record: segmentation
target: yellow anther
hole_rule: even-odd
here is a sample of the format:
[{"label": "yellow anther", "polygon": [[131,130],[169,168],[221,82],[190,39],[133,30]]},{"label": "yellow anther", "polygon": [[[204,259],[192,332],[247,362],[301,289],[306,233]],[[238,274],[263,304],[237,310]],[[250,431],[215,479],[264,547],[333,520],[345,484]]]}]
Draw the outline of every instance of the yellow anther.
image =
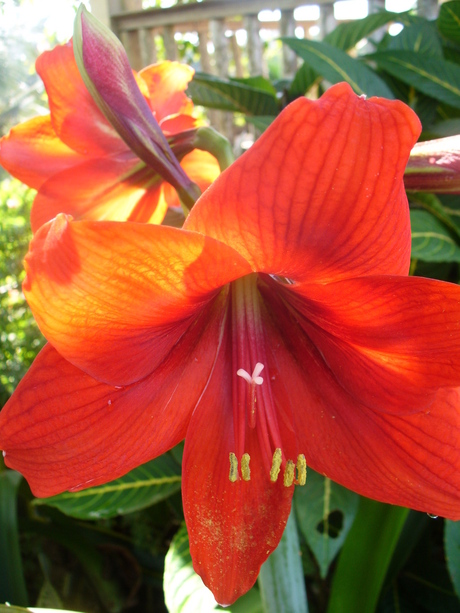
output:
[{"label": "yellow anther", "polygon": [[294,481],[295,475],[295,466],[293,461],[292,460],[288,460],[286,464],[285,470],[284,473],[284,486],[288,487],[292,485]]},{"label": "yellow anther", "polygon": [[248,453],[244,453],[241,459],[241,469],[242,479],[245,481],[250,481],[250,466],[249,468],[250,457]]},{"label": "yellow anther", "polygon": [[270,479],[272,482],[276,482],[281,468],[282,458],[282,453],[280,448],[277,448],[274,453],[273,455],[272,466],[270,472]]},{"label": "yellow anther", "polygon": [[299,485],[301,486],[305,485],[307,476],[307,468],[305,456],[303,454],[299,454],[297,460],[297,465],[296,463],[297,471],[297,480]]},{"label": "yellow anther", "polygon": [[231,451],[229,455],[230,467],[229,478],[230,482],[235,483],[238,479],[238,461],[236,455],[232,452]]}]

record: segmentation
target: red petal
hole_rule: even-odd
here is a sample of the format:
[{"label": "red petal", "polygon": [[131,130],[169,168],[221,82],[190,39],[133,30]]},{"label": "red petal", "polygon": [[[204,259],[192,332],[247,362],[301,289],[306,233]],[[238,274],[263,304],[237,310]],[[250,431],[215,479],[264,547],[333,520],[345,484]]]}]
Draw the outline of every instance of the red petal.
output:
[{"label": "red petal", "polygon": [[[459,411],[460,389],[448,389],[438,392],[430,407],[420,412],[404,416],[372,411],[343,389],[317,350],[288,311],[278,310],[266,324],[271,324],[276,342],[272,344],[272,356],[281,374],[272,388],[275,402],[293,413],[299,451],[305,454],[308,466],[360,494],[388,503],[404,506],[454,519],[460,519],[460,456],[458,452],[460,444],[460,416]],[[400,391],[395,385],[394,395]]]},{"label": "red petal", "polygon": [[169,449],[183,439],[191,413],[205,386],[215,359],[223,317],[222,303],[218,302],[207,309],[153,374],[140,382],[127,388],[113,387],[97,381],[65,361],[49,344],[44,348],[0,414],[0,448],[5,450],[5,461],[7,465],[23,473],[36,496],[50,496],[68,489],[80,489],[112,480]]},{"label": "red petal", "polygon": [[176,134],[197,128],[197,127],[203,123],[190,115],[182,114],[168,117],[160,123],[161,129],[167,136]]},{"label": "red petal", "polygon": [[80,163],[86,158],[71,149],[58,138],[51,124],[50,116],[37,117],[21,124],[12,129],[9,134],[0,140],[0,162],[3,167],[14,176],[34,189],[38,189],[45,180],[52,175],[72,166]]},{"label": "red petal", "polygon": [[410,246],[409,214],[402,179],[409,153],[420,131],[420,124],[415,114],[401,102],[374,98],[367,100],[355,95],[346,83],[331,87],[317,102],[302,98],[289,105],[248,152],[220,176],[194,207],[184,227],[205,233],[230,245],[245,257],[256,270],[282,275],[295,280],[318,280],[323,282],[367,274],[406,274],[409,266]]},{"label": "red petal", "polygon": [[32,242],[25,263],[27,274],[23,288],[34,315],[45,336],[65,358],[91,375],[107,383],[125,385],[135,382],[151,373],[170,351],[219,289],[234,278],[249,273],[249,266],[239,255],[228,247],[204,236],[167,227],[125,222],[70,222],[60,214],[53,222],[41,227]]},{"label": "red petal", "polygon": [[318,349],[339,383],[360,402],[371,408],[387,412],[411,413],[430,406],[439,387],[460,386],[460,324],[459,320],[460,286],[433,280],[413,277],[392,277],[386,276],[347,280],[323,286],[311,285],[282,292],[302,315],[298,322]]},{"label": "red petal", "polygon": [[[31,214],[31,224],[34,231],[60,213],[69,214],[75,219],[124,221],[132,217],[133,212],[142,199],[141,208],[145,211],[144,216],[146,221],[154,217],[161,197],[161,179],[152,169],[148,168],[134,156],[130,154],[116,158],[105,157],[86,161],[53,176],[42,185],[34,203]],[[156,222],[160,224],[164,217],[166,207],[162,206],[161,214],[155,216]]]},{"label": "red petal", "polygon": [[177,62],[165,61],[140,70],[139,75],[147,85],[150,95],[150,105],[155,114],[156,118],[159,123],[165,118],[171,115],[180,114],[190,115],[193,109],[193,103],[184,93],[193,77],[195,71],[189,66]]},{"label": "red petal", "polygon": [[[221,352],[204,395],[193,414],[186,436],[183,465],[183,483],[182,487],[184,510],[190,541],[190,549],[195,569],[212,592],[219,603],[229,605],[251,588],[257,578],[261,564],[276,547],[282,535],[290,510],[293,487],[284,487],[282,477],[272,484],[265,466],[257,435],[257,429],[247,429],[245,450],[250,456],[251,480],[247,481],[240,479],[235,482],[229,480],[229,454],[236,451],[232,404],[232,381],[236,374],[231,371],[232,351],[229,332],[223,340]],[[295,454],[292,432],[285,426],[282,431],[287,453]]]},{"label": "red petal", "polygon": [[37,72],[43,80],[48,95],[52,121],[54,129],[63,142],[79,153],[93,157],[98,157],[102,154],[111,154],[128,148],[105,118],[93,100],[82,80],[75,61],[72,47],[70,43],[66,45],[56,47],[51,51],[43,53],[37,60],[36,65]]}]

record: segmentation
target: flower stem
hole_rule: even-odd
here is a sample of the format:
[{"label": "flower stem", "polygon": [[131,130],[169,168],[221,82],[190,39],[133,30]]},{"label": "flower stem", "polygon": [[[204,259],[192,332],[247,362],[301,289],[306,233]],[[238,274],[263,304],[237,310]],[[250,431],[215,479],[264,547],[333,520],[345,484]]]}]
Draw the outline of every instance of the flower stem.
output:
[{"label": "flower stem", "polygon": [[293,508],[292,509],[284,533],[277,548],[262,566],[259,576],[259,583],[264,613],[308,613],[308,606],[296,522]]},{"label": "flower stem", "polygon": [[211,153],[218,161],[221,172],[222,172],[234,162],[234,156],[232,148],[228,139],[212,128],[208,127],[201,127],[196,132],[192,143],[195,148]]}]

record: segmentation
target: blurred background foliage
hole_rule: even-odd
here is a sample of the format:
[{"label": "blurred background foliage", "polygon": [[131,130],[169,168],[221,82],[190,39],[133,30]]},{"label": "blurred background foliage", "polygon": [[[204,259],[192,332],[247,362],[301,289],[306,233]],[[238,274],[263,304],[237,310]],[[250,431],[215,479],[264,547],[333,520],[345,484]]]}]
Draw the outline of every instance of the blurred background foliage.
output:
[{"label": "blurred background foliage", "polygon": [[[192,569],[180,495],[181,446],[105,486],[40,500],[34,498],[22,477],[0,464],[0,601],[19,605],[70,609],[87,613],[150,612],[204,613],[220,609]],[[235,123],[250,122],[259,134],[289,101],[300,95],[318,96],[330,84],[345,79],[369,95],[380,94],[403,99],[421,115],[425,138],[460,133],[460,1],[444,3],[439,19],[429,21],[410,12],[399,14],[381,12],[356,22],[340,25],[322,41],[302,41],[291,37],[283,42],[298,55],[298,70],[291,80],[282,79],[280,59],[281,41],[270,47],[269,77],[224,78],[198,73],[188,90],[197,105],[234,113]],[[294,500],[310,613],[337,613],[328,608],[329,597],[337,590],[337,554],[343,549],[357,568],[364,562],[371,574],[382,576],[374,588],[375,611],[384,613],[457,613],[460,609],[460,525],[411,511],[395,518],[393,508],[367,501],[309,470],[307,487],[296,491]],[[4,174],[0,187],[0,407],[4,404],[44,343],[19,289],[24,275],[22,263],[31,235],[28,219],[34,192]],[[32,64],[40,52],[69,37],[47,28],[46,17],[29,27],[27,12],[39,3],[29,0],[0,0],[0,135],[20,121],[47,110],[42,84],[35,74]],[[413,232],[412,273],[458,282],[460,254],[459,196],[410,195]],[[236,613],[262,613],[263,608],[257,586],[227,610]],[[181,58],[196,65],[199,51],[193,40],[179,40]],[[386,563],[377,538],[384,529],[396,535]],[[379,525],[375,537],[360,543],[360,530],[373,524]],[[360,591],[360,577],[340,586],[342,594]],[[380,29],[393,22],[402,27],[395,37]],[[404,70],[394,68],[403,55],[407,63]],[[80,2],[68,0],[66,7],[72,11]],[[372,612],[364,606],[353,611]]]}]

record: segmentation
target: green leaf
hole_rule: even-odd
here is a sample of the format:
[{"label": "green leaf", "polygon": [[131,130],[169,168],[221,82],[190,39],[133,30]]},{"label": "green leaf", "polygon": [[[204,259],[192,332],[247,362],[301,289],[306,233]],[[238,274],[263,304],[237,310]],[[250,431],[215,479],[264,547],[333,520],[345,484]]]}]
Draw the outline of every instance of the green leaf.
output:
[{"label": "green leaf", "polygon": [[181,481],[181,466],[171,454],[167,453],[133,470],[126,475],[107,484],[75,492],[67,492],[53,497],[33,500],[33,504],[54,506],[67,515],[82,519],[92,519],[113,517],[117,515],[122,515],[142,509],[158,502],[179,490]]},{"label": "green leaf", "polygon": [[441,4],[439,15],[437,22],[439,30],[447,39],[460,44],[460,1],[456,0]]},{"label": "green leaf", "polygon": [[443,51],[441,41],[439,35],[432,22],[424,21],[414,23],[409,26],[404,27],[402,31],[396,36],[391,38],[390,44],[388,45],[387,50],[413,51],[431,57],[443,58]]},{"label": "green leaf", "polygon": [[431,126],[428,135],[429,138],[432,139],[450,136],[456,135],[460,133],[460,118],[456,118],[454,119],[448,119],[435,124]]},{"label": "green leaf", "polygon": [[253,76],[255,77],[239,78],[231,78],[230,81],[251,87],[259,90],[264,91],[275,97],[277,95],[277,91],[272,83],[267,79],[262,76]]},{"label": "green leaf", "polygon": [[203,583],[201,579],[194,571],[189,549],[189,542],[185,522],[174,537],[165,559],[164,586],[165,602],[169,613],[195,613],[199,611],[203,613],[215,611],[218,605],[211,592]]},{"label": "green leaf", "polygon": [[262,88],[250,86],[235,80],[227,80],[202,73],[196,73],[188,87],[187,93],[197,105],[235,112],[240,112],[251,115],[277,115],[279,111],[278,104],[275,95],[267,91],[266,87]]},{"label": "green leaf", "polygon": [[330,82],[334,84],[343,81],[347,81],[358,95],[379,96],[393,98],[391,90],[382,79],[376,75],[373,71],[360,61],[352,58],[343,51],[323,42],[304,40],[293,38],[283,38],[282,40],[300,57],[312,68]]},{"label": "green leaf", "polygon": [[21,557],[19,545],[19,534],[17,522],[17,491],[22,478],[20,474],[11,470],[1,470],[0,475],[0,600],[20,605],[26,605],[28,601],[27,592],[23,574]]},{"label": "green leaf", "polygon": [[460,522],[456,521],[445,520],[444,525],[444,539],[445,553],[448,569],[456,594],[460,599]]},{"label": "green leaf", "polygon": [[291,101],[298,97],[305,95],[317,80],[322,77],[315,71],[305,62],[304,62],[297,71],[291,84],[288,92],[289,100]]},{"label": "green leaf", "polygon": [[258,130],[262,133],[266,130],[276,117],[274,116],[260,116],[256,117],[252,116],[253,117],[249,116],[245,119],[254,126]]},{"label": "green leaf", "polygon": [[163,584],[166,604],[169,613],[210,613],[217,610],[224,610],[228,613],[263,613],[261,599],[258,590],[254,588],[240,598],[232,605],[223,609],[217,604],[211,592],[203,583],[201,579],[194,570],[189,548],[189,541],[186,527],[184,522],[174,537],[165,559],[164,580]]},{"label": "green leaf", "polygon": [[450,232],[447,230],[446,226],[429,212],[425,210],[410,210],[412,237],[412,244],[411,257],[413,258],[431,262],[460,262],[460,248]]},{"label": "green leaf", "polygon": [[300,554],[300,548],[295,517],[294,508],[292,508],[284,533],[278,546],[261,567],[258,581],[261,592],[264,613],[308,613],[308,608],[302,564]]},{"label": "green leaf", "polygon": [[320,570],[321,578],[326,576],[330,565],[343,544],[352,525],[357,511],[359,500],[358,495],[309,469],[306,486],[295,488],[294,503],[299,528],[316,558]]},{"label": "green leaf", "polygon": [[460,66],[448,61],[421,54],[414,51],[384,51],[366,56],[371,60],[375,61],[381,69],[386,71],[393,76],[414,87],[429,96],[456,108],[460,108]]},{"label": "green leaf", "polygon": [[438,196],[431,193],[417,192],[410,194],[409,198],[411,203],[428,211],[443,223],[448,229],[452,231],[454,237],[460,240],[460,201],[456,195],[451,195],[447,194]]},{"label": "green leaf", "polygon": [[401,22],[403,19],[403,14],[384,11],[370,14],[365,18],[344,23],[339,24],[335,29],[324,37],[324,42],[344,51],[352,49],[357,43],[366,38],[376,30],[390,22]]},{"label": "green leaf", "polygon": [[384,504],[362,497],[359,505],[359,509],[352,527],[341,552],[333,579],[327,613],[374,612],[382,589],[387,570],[400,534],[409,513],[408,509]]}]

